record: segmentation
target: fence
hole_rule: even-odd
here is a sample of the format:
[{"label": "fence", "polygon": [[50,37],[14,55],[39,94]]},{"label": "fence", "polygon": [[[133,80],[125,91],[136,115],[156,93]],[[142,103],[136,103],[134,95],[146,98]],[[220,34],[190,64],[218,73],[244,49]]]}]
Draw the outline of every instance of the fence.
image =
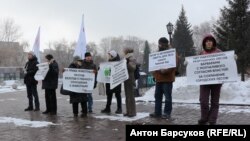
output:
[{"label": "fence", "polygon": [[7,80],[19,80],[24,78],[24,72],[22,67],[0,67],[0,81]]}]

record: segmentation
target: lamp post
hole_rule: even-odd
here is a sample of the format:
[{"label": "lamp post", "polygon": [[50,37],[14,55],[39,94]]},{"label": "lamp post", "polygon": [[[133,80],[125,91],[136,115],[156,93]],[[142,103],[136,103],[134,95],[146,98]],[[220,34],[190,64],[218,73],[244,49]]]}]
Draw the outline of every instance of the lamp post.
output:
[{"label": "lamp post", "polygon": [[172,45],[172,40],[171,35],[173,31],[173,25],[170,21],[166,26],[167,30],[169,35],[170,45]]}]

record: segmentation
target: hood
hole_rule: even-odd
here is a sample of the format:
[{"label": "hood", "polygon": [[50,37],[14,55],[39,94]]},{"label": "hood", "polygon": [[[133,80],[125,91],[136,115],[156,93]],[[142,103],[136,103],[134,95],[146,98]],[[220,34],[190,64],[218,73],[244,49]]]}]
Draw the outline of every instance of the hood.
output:
[{"label": "hood", "polygon": [[[215,38],[211,35],[208,35],[204,37],[202,43],[203,49],[208,52],[214,51],[216,48],[217,43],[216,42]],[[211,40],[213,43],[213,47],[209,50],[205,48],[206,45],[205,44],[207,40]]]}]

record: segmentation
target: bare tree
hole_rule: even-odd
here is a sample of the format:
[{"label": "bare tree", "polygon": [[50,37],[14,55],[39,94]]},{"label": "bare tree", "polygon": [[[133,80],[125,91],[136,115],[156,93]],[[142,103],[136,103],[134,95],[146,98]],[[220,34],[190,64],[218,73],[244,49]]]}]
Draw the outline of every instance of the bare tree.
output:
[{"label": "bare tree", "polygon": [[198,26],[194,26],[193,29],[193,37],[194,45],[196,49],[196,52],[199,53],[202,49],[202,40],[207,34],[211,34],[212,32],[212,23],[213,25],[212,19],[211,21],[207,21],[202,23]]},{"label": "bare tree", "polygon": [[19,38],[20,40],[21,35],[20,28],[17,24],[15,24],[14,20],[10,18],[6,18],[8,19],[4,19],[0,24],[0,41],[9,42],[16,42]]}]

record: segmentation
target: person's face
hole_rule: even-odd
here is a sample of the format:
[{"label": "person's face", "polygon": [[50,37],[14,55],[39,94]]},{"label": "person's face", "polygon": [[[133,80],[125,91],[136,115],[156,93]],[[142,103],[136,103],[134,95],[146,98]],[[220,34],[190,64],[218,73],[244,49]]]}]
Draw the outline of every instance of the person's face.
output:
[{"label": "person's face", "polygon": [[92,60],[92,56],[88,56],[84,58],[87,60],[85,61],[89,61],[88,62]]},{"label": "person's face", "polygon": [[82,66],[82,61],[78,60],[77,63],[77,65]]},{"label": "person's face", "polygon": [[108,58],[111,59],[112,59],[112,57],[109,53],[108,55]]},{"label": "person's face", "polygon": [[158,42],[158,47],[160,51],[168,49],[167,48],[167,46],[165,44],[159,43]]},{"label": "person's face", "polygon": [[33,55],[29,53],[28,55],[28,59],[32,59],[33,57]]},{"label": "person's face", "polygon": [[51,62],[46,58],[45,58],[46,62]]},{"label": "person's face", "polygon": [[209,40],[208,39],[205,43],[206,47],[207,50],[208,48],[208,50],[212,49],[213,45],[213,41]]}]

